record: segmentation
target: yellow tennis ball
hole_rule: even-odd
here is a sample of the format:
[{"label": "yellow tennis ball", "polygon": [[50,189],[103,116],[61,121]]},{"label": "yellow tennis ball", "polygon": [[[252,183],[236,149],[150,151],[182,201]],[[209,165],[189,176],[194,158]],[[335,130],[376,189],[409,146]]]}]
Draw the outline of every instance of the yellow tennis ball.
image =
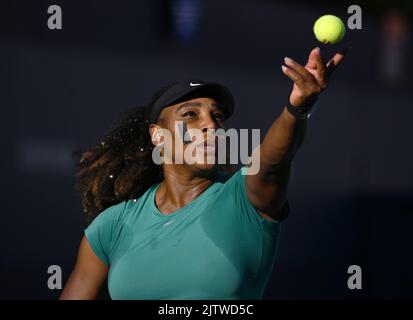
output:
[{"label": "yellow tennis ball", "polygon": [[332,15],[325,15],[318,18],[314,25],[313,30],[317,40],[325,44],[334,44],[342,40],[345,34],[345,26],[341,19],[336,16]]}]

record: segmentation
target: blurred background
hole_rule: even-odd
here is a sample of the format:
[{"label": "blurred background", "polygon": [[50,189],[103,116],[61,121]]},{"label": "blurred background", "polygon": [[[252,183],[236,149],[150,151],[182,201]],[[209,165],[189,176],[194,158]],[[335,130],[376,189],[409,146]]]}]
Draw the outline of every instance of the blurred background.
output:
[{"label": "blurred background", "polygon": [[[413,188],[411,127],[413,118],[412,97],[412,65],[408,59],[412,52],[412,1],[380,1],[330,1],[326,3],[319,1],[229,0],[18,1],[2,0],[0,4],[0,103],[3,114],[0,128],[3,154],[1,161],[2,196],[0,246],[0,299],[56,299],[62,291],[48,289],[49,265],[61,265],[65,283],[74,265],[84,225],[80,197],[74,190],[74,166],[70,153],[75,149],[94,145],[119,115],[129,107],[145,104],[160,86],[185,78],[198,78],[219,82],[227,86],[235,95],[236,111],[228,127],[241,128],[261,128],[263,136],[282,109],[292,84],[280,71],[284,56],[289,56],[304,64],[311,49],[319,45],[325,58],[348,45],[353,46],[346,60],[334,75],[329,88],[319,99],[319,106],[310,119],[307,137],[294,162],[288,195],[291,213],[284,223],[277,260],[265,294],[266,299],[379,299],[413,298]],[[322,14],[334,14],[346,21],[351,15],[346,10],[353,3],[362,8],[362,30],[349,30],[340,44],[327,46],[317,42],[312,32],[313,23]],[[349,265],[359,265],[362,269],[363,290],[349,290],[347,285]],[[47,9],[50,5],[59,5],[62,10],[62,30],[49,30]]]}]

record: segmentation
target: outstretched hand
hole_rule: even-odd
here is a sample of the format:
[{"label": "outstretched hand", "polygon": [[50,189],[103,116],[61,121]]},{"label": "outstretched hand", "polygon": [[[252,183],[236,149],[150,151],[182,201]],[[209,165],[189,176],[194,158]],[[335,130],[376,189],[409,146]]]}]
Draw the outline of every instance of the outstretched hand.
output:
[{"label": "outstretched hand", "polygon": [[285,59],[285,65],[282,66],[283,73],[294,82],[293,88],[290,97],[290,102],[292,105],[297,107],[311,103],[317,98],[319,94],[327,88],[329,80],[333,72],[340,64],[343,60],[349,48],[347,48],[337,53],[326,64],[324,60],[318,47],[310,52],[308,60],[304,67],[292,59],[287,57]]}]

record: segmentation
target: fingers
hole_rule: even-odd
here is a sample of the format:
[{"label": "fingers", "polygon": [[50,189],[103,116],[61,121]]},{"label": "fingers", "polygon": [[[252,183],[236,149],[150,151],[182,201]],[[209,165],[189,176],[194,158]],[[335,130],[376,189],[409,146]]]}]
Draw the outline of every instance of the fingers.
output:
[{"label": "fingers", "polygon": [[317,72],[315,73],[317,74],[319,79],[321,80],[324,78],[324,74],[326,69],[326,65],[322,56],[319,48],[317,48],[312,51],[312,52],[315,60]]},{"label": "fingers", "polygon": [[310,77],[311,76],[309,72],[302,66],[298,63],[293,60],[293,59],[286,57],[285,59],[284,57],[285,64],[296,73],[303,79],[306,79]]},{"label": "fingers", "polygon": [[282,65],[282,72],[290,79],[299,86],[301,86],[303,81],[302,77],[296,72],[292,69],[286,66]]},{"label": "fingers", "polygon": [[334,69],[340,65],[344,59],[347,53],[351,48],[352,47],[348,47],[344,49],[335,54],[332,59],[328,62],[327,67],[327,75],[330,76]]},{"label": "fingers", "polygon": [[319,84],[323,87],[327,86],[326,85],[325,72],[326,74],[326,65],[324,60],[321,54],[321,51],[319,47],[315,47],[310,53],[306,66],[306,68],[314,69],[312,73],[316,79]]},{"label": "fingers", "polygon": [[348,47],[335,54],[333,58],[331,59],[333,60],[336,67],[343,61],[347,53],[350,49],[350,47]]},{"label": "fingers", "polygon": [[308,60],[306,66],[320,70],[324,70],[325,68],[325,63],[323,58],[321,54],[321,51],[319,47],[316,47],[310,52]]},{"label": "fingers", "polygon": [[326,72],[326,76],[329,77],[330,77],[335,67],[335,64],[333,59],[331,59],[327,64]]}]

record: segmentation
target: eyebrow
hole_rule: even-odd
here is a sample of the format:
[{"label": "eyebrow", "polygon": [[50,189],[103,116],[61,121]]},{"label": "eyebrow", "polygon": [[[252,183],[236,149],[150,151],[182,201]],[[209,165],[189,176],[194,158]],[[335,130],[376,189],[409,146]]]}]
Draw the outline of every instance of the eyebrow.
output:
[{"label": "eyebrow", "polygon": [[[177,113],[179,110],[185,107],[194,106],[198,107],[202,106],[202,103],[200,102],[185,102],[177,108],[175,112]],[[221,104],[213,103],[210,105],[217,107],[217,109],[221,109],[222,107],[222,105]]]}]

